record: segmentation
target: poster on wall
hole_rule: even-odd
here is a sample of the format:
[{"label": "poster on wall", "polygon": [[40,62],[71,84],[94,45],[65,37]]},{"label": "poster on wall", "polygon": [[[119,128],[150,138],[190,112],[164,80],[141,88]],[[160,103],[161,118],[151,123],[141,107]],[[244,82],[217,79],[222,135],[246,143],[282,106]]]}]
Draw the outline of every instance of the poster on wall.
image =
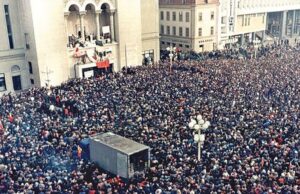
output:
[{"label": "poster on wall", "polygon": [[89,78],[94,76],[94,71],[92,70],[88,71],[85,71],[84,74],[84,78]]},{"label": "poster on wall", "polygon": [[111,33],[110,32],[110,27],[108,26],[103,26],[102,29],[103,34]]}]

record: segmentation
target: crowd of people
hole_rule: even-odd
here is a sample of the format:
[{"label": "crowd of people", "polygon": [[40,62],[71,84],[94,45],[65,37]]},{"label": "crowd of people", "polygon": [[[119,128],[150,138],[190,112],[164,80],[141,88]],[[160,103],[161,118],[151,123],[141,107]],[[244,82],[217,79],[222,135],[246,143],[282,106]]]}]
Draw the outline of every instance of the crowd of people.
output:
[{"label": "crowd of people", "polygon": [[[287,45],[272,45],[257,59],[208,58],[202,61],[181,61],[174,64],[171,71],[166,61],[157,66],[132,68],[133,73],[120,72],[89,79],[74,79],[57,87],[48,88],[33,88],[16,95],[5,95],[0,98],[0,193],[90,193],[144,193],[148,194],[237,193],[269,194],[282,193],[293,194],[300,193],[300,168],[299,164],[300,138],[299,128],[300,122],[300,54],[298,50]],[[80,140],[95,134],[109,131],[116,133],[151,147],[151,168],[129,180],[125,180],[116,175],[111,175],[81,156]],[[211,127],[201,132],[206,135],[202,150],[201,162],[197,160],[197,144],[193,139],[193,131],[188,128],[188,122],[200,114],[211,123]]]}]

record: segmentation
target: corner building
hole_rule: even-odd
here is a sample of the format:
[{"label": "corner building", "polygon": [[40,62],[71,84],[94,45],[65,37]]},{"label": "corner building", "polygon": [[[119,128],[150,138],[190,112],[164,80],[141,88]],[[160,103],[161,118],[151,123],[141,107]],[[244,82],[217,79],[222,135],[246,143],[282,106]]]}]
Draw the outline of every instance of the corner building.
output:
[{"label": "corner building", "polygon": [[161,38],[160,45],[163,50],[170,46],[177,47],[182,50],[188,51],[189,50],[193,50],[197,52],[209,51],[213,50],[217,48],[217,34],[218,12],[218,7],[219,3],[218,0],[159,0],[160,16],[160,32]]}]

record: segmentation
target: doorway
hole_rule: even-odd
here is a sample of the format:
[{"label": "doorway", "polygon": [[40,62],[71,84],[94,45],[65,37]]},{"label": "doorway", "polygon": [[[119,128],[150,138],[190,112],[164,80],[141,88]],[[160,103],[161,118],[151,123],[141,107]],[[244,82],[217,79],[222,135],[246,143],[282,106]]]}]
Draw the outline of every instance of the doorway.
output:
[{"label": "doorway", "polygon": [[22,90],[21,80],[21,76],[19,75],[15,76],[12,77],[13,83],[13,87],[15,91]]}]

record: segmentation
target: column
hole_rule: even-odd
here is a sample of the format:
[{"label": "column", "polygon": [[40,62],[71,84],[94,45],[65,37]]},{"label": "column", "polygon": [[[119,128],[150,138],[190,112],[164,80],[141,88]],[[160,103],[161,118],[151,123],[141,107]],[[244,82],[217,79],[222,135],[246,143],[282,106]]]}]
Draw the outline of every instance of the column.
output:
[{"label": "column", "polygon": [[241,34],[241,46],[245,45],[244,44],[244,34]]},{"label": "column", "polygon": [[115,10],[113,9],[109,11],[110,15],[110,23],[111,37],[111,42],[114,42],[115,40],[114,25],[114,16]]},{"label": "column", "polygon": [[254,32],[253,31],[251,37],[252,35],[252,43],[256,38],[256,33]]},{"label": "column", "polygon": [[82,37],[81,38],[84,42],[85,40],[85,36],[84,27],[84,23],[83,19],[86,13],[86,11],[81,11],[80,14],[80,23],[81,35]]},{"label": "column", "polygon": [[284,38],[286,34],[287,22],[287,11],[283,11],[282,13],[282,17],[281,30],[281,34],[280,38],[283,39]]},{"label": "column", "polygon": [[97,35],[97,37],[96,35],[98,41],[100,38],[100,15],[102,12],[102,10],[98,10],[100,11],[96,11],[96,27],[97,33],[96,31]]},{"label": "column", "polygon": [[295,29],[295,25],[296,15],[296,10],[294,10],[293,13],[292,27],[292,31],[291,36],[293,37]]},{"label": "column", "polygon": [[263,30],[262,33],[261,39],[262,43],[264,43],[265,37],[265,30]]},{"label": "column", "polygon": [[68,24],[68,17],[70,12],[65,12],[64,15],[65,29],[67,36],[67,44],[69,44],[69,39]]}]

